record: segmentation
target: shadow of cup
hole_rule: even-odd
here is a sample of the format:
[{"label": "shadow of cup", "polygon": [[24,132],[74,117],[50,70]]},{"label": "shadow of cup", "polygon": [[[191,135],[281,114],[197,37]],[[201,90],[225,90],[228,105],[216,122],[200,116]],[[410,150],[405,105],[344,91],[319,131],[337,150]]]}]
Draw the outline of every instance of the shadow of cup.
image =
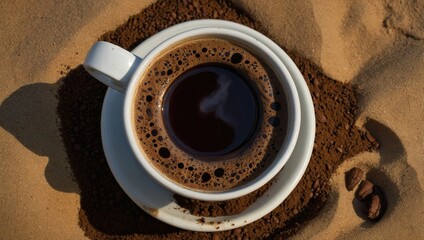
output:
[{"label": "shadow of cup", "polygon": [[[50,186],[56,190],[64,192],[79,192],[77,185],[73,182],[69,168],[69,164],[64,151],[57,124],[57,117],[56,112],[57,100],[55,96],[56,84],[36,83],[23,86],[13,93],[3,101],[0,107],[0,126],[14,136],[21,144],[34,153],[40,156],[48,156],[48,162],[45,171],[45,177]],[[32,159],[28,159],[28,164],[30,164]]]}]

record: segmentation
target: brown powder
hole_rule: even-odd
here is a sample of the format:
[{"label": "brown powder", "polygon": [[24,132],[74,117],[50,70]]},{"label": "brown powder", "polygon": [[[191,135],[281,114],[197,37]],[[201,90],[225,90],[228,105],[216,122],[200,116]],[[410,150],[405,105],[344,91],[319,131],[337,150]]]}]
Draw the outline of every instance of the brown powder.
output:
[{"label": "brown powder", "polygon": [[[161,222],[143,211],[129,199],[116,182],[109,169],[102,151],[100,128],[100,114],[106,87],[93,78],[80,66],[72,70],[60,80],[61,86],[58,92],[59,103],[57,110],[60,120],[60,129],[66,150],[76,181],[80,186],[81,204],[79,223],[88,238],[95,239],[233,239],[244,237],[251,239],[282,238],[295,234],[298,228],[317,215],[326,202],[330,189],[328,181],[337,166],[346,159],[364,151],[372,151],[376,146],[377,142],[371,142],[367,132],[354,126],[356,110],[356,101],[353,87],[337,82],[323,75],[315,65],[295,53],[287,51],[303,74],[313,97],[317,120],[317,129],[314,149],[310,163],[302,180],[285,201],[273,211],[257,221],[242,228],[215,233],[192,232],[178,229]],[[211,18],[225,19],[241,23],[261,31],[260,25],[245,14],[233,8],[226,1],[212,0],[180,1],[160,1],[150,6],[113,31],[105,34],[100,39],[115,43],[127,49],[131,49],[153,34],[174,24],[194,19]],[[256,198],[256,194],[223,203],[209,203],[187,200],[184,205],[196,214],[230,214],[246,207]]]}]

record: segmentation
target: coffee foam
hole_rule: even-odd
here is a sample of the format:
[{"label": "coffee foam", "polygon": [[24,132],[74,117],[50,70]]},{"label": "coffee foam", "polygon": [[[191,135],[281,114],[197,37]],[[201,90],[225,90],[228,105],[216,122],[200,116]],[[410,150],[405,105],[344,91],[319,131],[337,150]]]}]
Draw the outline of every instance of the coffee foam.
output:
[{"label": "coffee foam", "polygon": [[[170,48],[159,56],[148,68],[138,88],[134,104],[134,110],[133,115],[140,146],[155,168],[161,172],[168,178],[180,185],[187,188],[204,191],[222,191],[236,187],[252,179],[263,171],[273,161],[284,142],[287,130],[287,103],[281,83],[277,80],[270,70],[265,67],[258,58],[248,51],[227,40],[213,38],[203,38],[182,43]],[[242,150],[227,158],[214,161],[206,161],[195,158],[178,147],[167,133],[162,114],[162,102],[165,92],[176,78],[186,70],[205,63],[215,63],[228,65],[247,77],[258,93],[259,104],[261,109],[259,122],[255,134]]]}]

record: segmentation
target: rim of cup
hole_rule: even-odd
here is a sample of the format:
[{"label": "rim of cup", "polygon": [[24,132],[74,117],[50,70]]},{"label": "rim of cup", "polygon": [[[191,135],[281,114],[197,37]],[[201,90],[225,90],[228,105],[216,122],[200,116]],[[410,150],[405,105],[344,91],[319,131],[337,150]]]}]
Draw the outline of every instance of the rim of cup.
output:
[{"label": "rim of cup", "polygon": [[[206,27],[186,31],[176,35],[164,41],[150,51],[141,61],[132,74],[125,89],[124,98],[123,116],[125,132],[130,146],[137,160],[148,173],[152,177],[159,183],[171,191],[179,195],[194,199],[206,201],[223,201],[241,197],[258,189],[271,180],[283,167],[289,158],[296,144],[299,133],[301,115],[299,97],[293,80],[288,70],[279,58],[267,47],[262,43],[254,38],[244,33],[230,29],[214,27]],[[134,98],[140,82],[145,71],[153,60],[163,52],[171,47],[188,40],[205,37],[215,37],[232,41],[244,48],[250,51],[269,66],[281,83],[286,94],[288,110],[288,124],[287,131],[284,142],[276,157],[268,167],[263,170],[263,172],[253,179],[246,182],[237,187],[223,191],[209,191],[190,189],[183,186],[166,177],[151,164],[141,145],[138,140],[133,119],[133,110]]]}]

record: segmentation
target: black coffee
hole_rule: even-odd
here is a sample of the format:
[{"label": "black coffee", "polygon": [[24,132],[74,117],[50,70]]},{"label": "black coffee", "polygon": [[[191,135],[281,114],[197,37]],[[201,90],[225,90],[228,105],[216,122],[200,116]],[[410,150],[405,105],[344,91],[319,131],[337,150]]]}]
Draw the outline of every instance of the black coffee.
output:
[{"label": "black coffee", "polygon": [[279,81],[262,61],[248,50],[230,41],[217,38],[199,38],[176,44],[163,52],[149,65],[140,82],[133,105],[133,119],[140,147],[153,166],[167,178],[184,187],[205,191],[218,191],[229,190],[255,178],[259,174],[274,160],[285,140],[287,128],[287,103],[283,89]]},{"label": "black coffee", "polygon": [[259,119],[259,106],[256,92],[244,75],[226,65],[220,64],[204,64],[187,70],[175,79],[165,96],[163,108],[164,120],[168,132],[180,148],[199,158],[213,160],[219,160],[223,156],[233,152],[247,143],[253,134]]}]

